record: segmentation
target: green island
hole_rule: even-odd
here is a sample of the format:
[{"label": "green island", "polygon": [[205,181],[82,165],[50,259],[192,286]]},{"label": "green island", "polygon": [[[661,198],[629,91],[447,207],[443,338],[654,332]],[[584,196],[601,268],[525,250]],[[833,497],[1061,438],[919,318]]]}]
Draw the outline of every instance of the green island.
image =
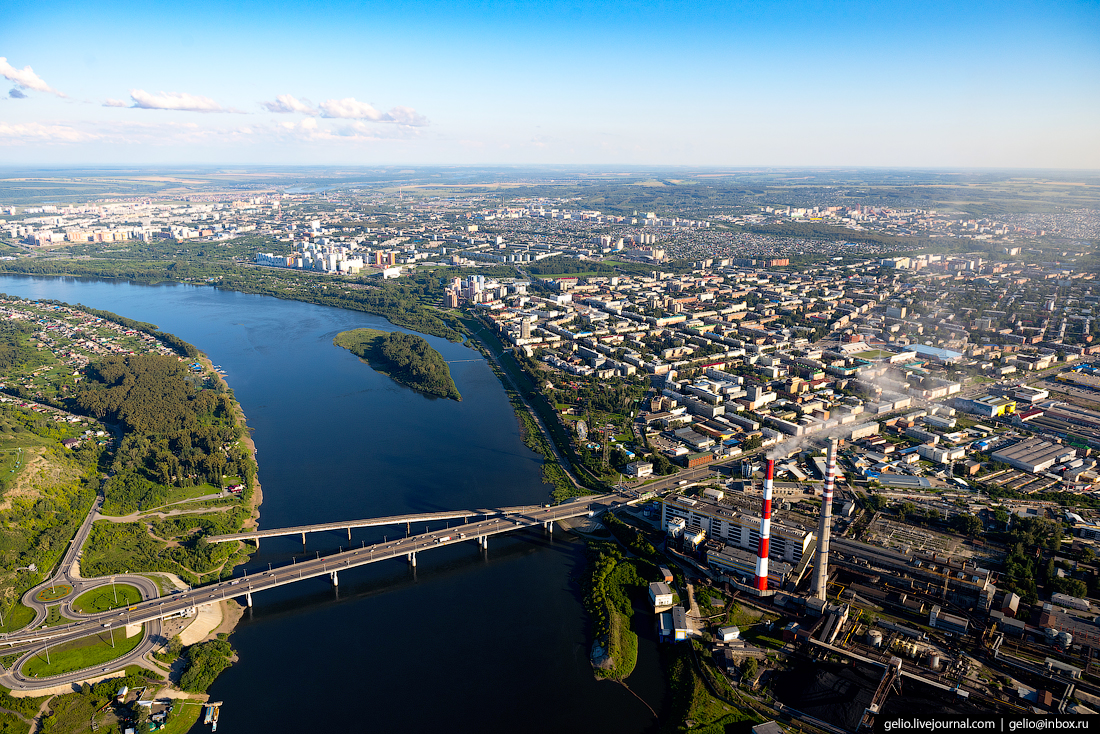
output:
[{"label": "green island", "polygon": [[378,371],[411,388],[426,394],[461,401],[461,396],[450,374],[449,369],[441,354],[421,337],[400,332],[390,332],[363,328],[338,333],[334,339],[334,344],[347,349],[369,363]]}]

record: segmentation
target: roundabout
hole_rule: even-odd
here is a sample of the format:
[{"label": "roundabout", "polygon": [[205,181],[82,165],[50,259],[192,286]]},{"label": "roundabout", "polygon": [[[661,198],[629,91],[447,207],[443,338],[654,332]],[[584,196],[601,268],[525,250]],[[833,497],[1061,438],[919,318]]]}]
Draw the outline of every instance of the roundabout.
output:
[{"label": "roundabout", "polygon": [[41,588],[34,596],[35,601],[46,603],[50,603],[58,601],[65,598],[73,592],[73,586],[65,583],[58,583],[58,584]]}]

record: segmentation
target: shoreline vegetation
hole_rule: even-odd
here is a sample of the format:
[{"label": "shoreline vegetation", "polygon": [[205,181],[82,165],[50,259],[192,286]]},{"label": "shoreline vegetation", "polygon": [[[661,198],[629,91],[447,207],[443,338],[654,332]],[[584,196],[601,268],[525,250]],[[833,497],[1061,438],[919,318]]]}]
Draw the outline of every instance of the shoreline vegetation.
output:
[{"label": "shoreline vegetation", "polygon": [[[635,530],[633,534],[613,515],[603,522],[622,546],[577,534],[588,546],[586,569],[583,576],[584,605],[595,627],[591,662],[595,676],[624,684],[634,670],[638,654],[638,636],[633,627],[631,597],[643,593],[646,582],[655,578],[655,551]],[[170,665],[179,658],[183,677],[177,685],[196,704],[207,698],[203,692],[237,658],[227,641],[241,615],[239,606],[230,601],[222,605],[224,617],[211,632],[187,646],[174,636],[165,651],[155,656],[160,665]],[[232,404],[232,424],[240,429],[239,439],[251,460],[243,524],[255,528],[262,497],[256,474],[255,450],[241,406],[232,396],[232,390],[206,357],[189,344],[156,330],[155,326],[78,305],[82,310],[143,332],[201,364],[219,393],[227,394]],[[552,487],[555,502],[584,492],[571,484],[547,440],[502,372],[503,366],[484,354],[511,400],[526,444],[544,457],[543,477]],[[348,349],[394,380],[406,384],[375,350],[394,336],[422,342],[446,379],[439,396],[461,400],[443,357],[419,337],[401,333],[362,329],[340,333],[333,343]],[[662,657],[677,704],[688,715],[713,699],[704,690],[705,677],[693,659],[679,651],[670,661]],[[450,323],[467,334],[472,325],[449,314],[439,314],[426,329],[426,322],[406,323],[383,310],[290,294],[263,293],[279,297],[378,313],[400,326],[458,341]],[[81,693],[57,696],[48,701],[44,721],[66,719],[72,709],[86,706]],[[165,685],[165,670],[144,670],[130,665],[125,680],[136,684],[156,678],[154,685]],[[234,566],[247,560],[247,547],[226,559],[218,576],[231,573]],[[177,723],[186,727],[197,716],[198,706]],[[435,310],[418,304],[408,311],[431,313]],[[217,283],[219,287],[251,292],[259,291]],[[439,394],[412,384],[408,386],[430,394]],[[199,535],[215,531],[200,525]],[[18,701],[5,695],[9,692],[0,689],[3,700]],[[479,343],[481,350],[489,351],[489,346]],[[44,699],[25,699],[36,703]]]},{"label": "shoreline vegetation", "polygon": [[[18,603],[21,592],[53,574],[63,542],[79,526],[103,475],[104,513],[115,517],[95,523],[80,561],[85,576],[100,576],[126,572],[156,577],[161,588],[214,581],[231,576],[235,567],[247,561],[252,547],[223,548],[205,543],[205,535],[256,526],[261,498],[254,447],[242,408],[220,372],[196,347],[147,323],[78,304],[4,296],[4,300],[57,315],[63,328],[52,332],[49,350],[27,328],[5,334],[7,359],[0,374],[9,385],[8,394],[55,409],[58,429],[40,414],[5,403],[0,409],[0,439],[14,474],[0,489],[19,483],[24,464],[33,470],[45,460],[75,463],[63,477],[81,480],[64,491],[81,490],[81,501],[64,503],[72,509],[50,527],[51,551],[38,559],[38,573],[23,572],[6,596],[15,606],[6,610],[4,631],[12,631],[30,622],[34,612]],[[43,701],[41,693],[51,694],[43,712],[42,730],[67,732],[72,711],[111,718],[112,712],[86,712],[89,684],[121,675],[132,686],[169,687],[169,674],[184,693],[200,694],[235,658],[227,639],[241,616],[234,601],[220,603],[217,615],[201,614],[181,629],[196,626],[181,640],[178,634],[155,656],[102,677],[92,668],[119,658],[142,639],[101,641],[93,637],[58,649],[58,660],[27,659],[23,670],[42,675],[88,668],[84,693],[64,693],[58,690],[0,692],[3,701]],[[68,348],[66,328],[76,329],[72,340],[87,340],[97,327],[86,322],[68,328],[67,315],[79,311],[118,326],[100,331],[119,345],[135,343],[137,331],[161,345],[149,353],[131,351],[92,357],[78,382],[70,378],[71,370],[55,368],[58,351]],[[21,493],[2,497],[3,520],[11,523],[11,513],[27,513]],[[91,422],[93,430],[82,433],[80,449],[60,445]],[[166,504],[188,508],[185,513],[170,517],[155,510]],[[81,603],[116,606],[114,596],[109,601],[80,598]],[[88,440],[97,426],[111,439]],[[124,602],[134,601],[123,590],[133,588],[122,584],[117,588]],[[181,719],[173,729],[182,731],[189,722]],[[53,368],[43,375],[40,364]]]},{"label": "shoreline vegetation", "polygon": [[370,313],[384,317],[396,326],[458,342],[462,341],[462,332],[428,304],[435,304],[442,292],[436,276],[426,273],[414,278],[371,283],[349,282],[336,276],[266,269],[224,260],[170,260],[154,259],[134,261],[103,258],[81,260],[27,257],[22,259],[0,263],[0,273],[25,276],[95,278],[121,280],[150,285],[173,282],[197,286],[211,286],[221,289]]},{"label": "shoreline vegetation", "polygon": [[338,333],[333,341],[334,345],[347,349],[369,364],[372,368],[397,382],[427,395],[461,401],[461,396],[450,374],[447,364],[440,353],[421,337],[401,332],[391,332],[362,328]]}]

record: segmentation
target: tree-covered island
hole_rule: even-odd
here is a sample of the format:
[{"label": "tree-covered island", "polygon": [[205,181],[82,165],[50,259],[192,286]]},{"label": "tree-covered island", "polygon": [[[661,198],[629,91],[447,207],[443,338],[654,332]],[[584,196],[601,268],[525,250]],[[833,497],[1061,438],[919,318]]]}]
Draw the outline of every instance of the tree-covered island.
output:
[{"label": "tree-covered island", "polygon": [[450,374],[449,369],[441,354],[421,337],[400,332],[388,332],[362,328],[339,333],[334,339],[334,344],[347,349],[368,363],[378,371],[411,388],[427,394],[461,401],[461,396]]}]

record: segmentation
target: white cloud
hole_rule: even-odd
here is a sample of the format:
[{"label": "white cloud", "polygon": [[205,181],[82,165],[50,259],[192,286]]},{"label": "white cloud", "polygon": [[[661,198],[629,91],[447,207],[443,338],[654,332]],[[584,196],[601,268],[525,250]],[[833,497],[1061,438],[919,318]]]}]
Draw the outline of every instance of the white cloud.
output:
[{"label": "white cloud", "polygon": [[323,117],[332,118],[367,120],[374,122],[390,122],[410,126],[422,126],[428,124],[428,120],[411,108],[405,107],[396,107],[385,113],[379,111],[369,104],[350,97],[339,100],[332,99],[321,102],[319,106]]},{"label": "white cloud", "polygon": [[233,109],[222,107],[209,97],[178,92],[161,92],[157,94],[152,94],[142,90],[134,89],[129,92],[134,103],[132,107],[136,108],[199,112],[206,113],[217,113],[240,112]]},{"label": "white cloud", "polygon": [[54,94],[60,97],[67,96],[46,84],[28,65],[21,70],[15,68],[10,65],[5,57],[0,57],[0,75],[14,83],[17,87]]},{"label": "white cloud", "polygon": [[319,105],[324,116],[331,118],[366,119],[377,121],[381,120],[382,114],[368,103],[360,102],[350,97],[340,100],[326,100]]},{"label": "white cloud", "polygon": [[103,104],[103,106],[108,107],[128,107],[127,103],[121,100],[114,99],[109,97]]},{"label": "white cloud", "polygon": [[317,110],[305,102],[287,94],[277,96],[274,102],[264,102],[260,104],[268,111],[274,113],[292,113],[296,112],[314,116],[319,114]]},{"label": "white cloud", "polygon": [[391,109],[386,115],[390,120],[399,124],[411,126],[424,126],[429,124],[427,118],[419,114],[411,108],[402,106],[398,106]]},{"label": "white cloud", "polygon": [[41,143],[76,143],[99,139],[100,135],[79,130],[67,124],[44,124],[36,122],[11,124],[0,122],[0,144]]}]

